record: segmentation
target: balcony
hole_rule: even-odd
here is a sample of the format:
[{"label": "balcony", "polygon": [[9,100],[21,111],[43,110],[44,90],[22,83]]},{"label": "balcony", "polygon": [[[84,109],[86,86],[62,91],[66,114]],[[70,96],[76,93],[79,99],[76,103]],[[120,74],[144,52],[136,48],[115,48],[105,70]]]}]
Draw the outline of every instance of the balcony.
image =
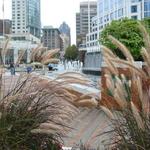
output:
[{"label": "balcony", "polygon": [[79,47],[79,51],[86,51],[87,50],[86,45],[87,44],[80,44]]}]

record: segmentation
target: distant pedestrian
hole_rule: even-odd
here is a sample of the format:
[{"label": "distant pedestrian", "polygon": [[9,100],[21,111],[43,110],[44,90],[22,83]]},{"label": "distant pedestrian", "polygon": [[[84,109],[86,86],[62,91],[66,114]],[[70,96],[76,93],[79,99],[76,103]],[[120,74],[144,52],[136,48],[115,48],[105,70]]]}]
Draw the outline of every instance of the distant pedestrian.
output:
[{"label": "distant pedestrian", "polygon": [[32,67],[30,66],[27,67],[27,71],[28,75],[32,70]]},{"label": "distant pedestrian", "polygon": [[53,69],[52,65],[50,64],[48,64],[48,67],[49,71],[52,71]]},{"label": "distant pedestrian", "polygon": [[15,68],[13,63],[10,64],[10,69],[11,75],[15,75]]}]

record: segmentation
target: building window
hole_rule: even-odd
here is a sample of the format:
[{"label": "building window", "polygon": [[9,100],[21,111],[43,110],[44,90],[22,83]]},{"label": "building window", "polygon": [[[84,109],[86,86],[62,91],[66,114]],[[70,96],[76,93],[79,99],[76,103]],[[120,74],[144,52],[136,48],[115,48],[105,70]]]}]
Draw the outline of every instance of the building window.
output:
[{"label": "building window", "polygon": [[110,19],[113,20],[114,18],[114,13],[111,13],[110,15]]},{"label": "building window", "polygon": [[150,9],[150,2],[149,1],[145,1],[144,4],[144,11],[149,11]]},{"label": "building window", "polygon": [[150,12],[145,12],[144,15],[144,17],[150,17]]},{"label": "building window", "polygon": [[108,11],[109,7],[109,1],[107,0],[105,0],[104,6],[104,10],[107,11]]},{"label": "building window", "polygon": [[95,34],[95,39],[97,39],[97,34]]},{"label": "building window", "polygon": [[119,9],[118,12],[118,17],[122,17],[123,15],[123,9]]},{"label": "building window", "polygon": [[136,13],[137,11],[137,5],[133,5],[135,6],[131,6],[131,13]]},{"label": "building window", "polygon": [[117,19],[117,15],[118,17],[117,12],[117,11],[115,11],[115,19]]},{"label": "building window", "polygon": [[138,19],[137,16],[131,16],[131,18],[137,20]]}]

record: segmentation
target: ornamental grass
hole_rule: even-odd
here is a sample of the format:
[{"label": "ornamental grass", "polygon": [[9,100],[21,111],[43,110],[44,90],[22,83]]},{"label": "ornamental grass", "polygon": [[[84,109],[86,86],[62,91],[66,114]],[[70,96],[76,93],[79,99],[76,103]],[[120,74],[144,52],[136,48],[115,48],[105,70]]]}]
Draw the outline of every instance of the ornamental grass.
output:
[{"label": "ornamental grass", "polygon": [[[107,36],[112,42],[124,55],[126,59],[124,60],[115,55],[111,50],[104,46],[102,46],[103,52],[104,60],[107,66],[105,70],[106,89],[102,91],[104,97],[102,101],[105,102],[101,106],[102,110],[108,115],[111,120],[111,124],[110,125],[112,129],[104,133],[105,134],[111,135],[112,138],[106,141],[105,142],[106,149],[123,150],[146,150],[150,149],[150,48],[150,39],[149,35],[144,26],[139,23],[139,27],[143,36],[145,44],[145,48],[143,47],[141,51],[141,55],[143,56],[144,62],[143,61],[144,66],[141,68],[137,66],[132,56],[126,46],[119,42],[118,40],[111,36]],[[111,107],[108,105],[107,106],[108,102],[118,106]],[[125,74],[120,70],[126,70]],[[108,95],[111,98],[106,101]],[[114,110],[115,107],[118,110]]]},{"label": "ornamental grass", "polygon": [[[1,80],[2,80],[1,89],[4,89],[4,83],[6,84],[10,81],[9,88],[5,86],[5,91],[1,96],[0,107],[0,149],[5,150],[9,149],[13,150],[18,149],[26,149],[24,150],[33,149],[40,149],[47,150],[52,148],[56,150],[61,149],[61,145],[63,145],[63,141],[62,138],[68,134],[66,133],[74,129],[69,126],[69,125],[74,117],[79,114],[79,109],[77,108],[86,104],[90,105],[90,98],[91,100],[91,106],[95,107],[94,106],[92,98],[84,96],[80,93],[76,92],[70,88],[70,83],[72,84],[79,83],[77,84],[87,85],[89,81],[84,79],[84,81],[80,78],[70,77],[72,76],[67,73],[53,80],[48,81],[48,80],[35,75],[26,75],[24,74],[19,76],[14,84],[13,79],[7,79],[3,73]],[[80,97],[86,98],[88,101],[82,99],[83,103],[80,102]],[[15,78],[14,76],[9,78]]]},{"label": "ornamental grass", "polygon": [[[75,116],[79,114],[79,110],[78,107],[83,106],[89,105],[95,107],[96,100],[92,99],[91,95],[84,95],[71,88],[71,84],[90,85],[90,81],[85,78],[85,76],[77,73],[65,73],[52,80],[49,80],[34,74],[26,74],[22,73],[18,76],[7,76],[6,72],[4,68],[4,63],[1,64],[0,73],[0,150],[21,150],[19,149],[28,150],[57,150],[62,149],[63,142],[62,137],[67,136],[67,132],[74,129],[69,126],[72,120]],[[40,45],[32,52],[31,56],[34,61],[35,57],[39,51],[45,49]],[[43,52],[42,58],[48,59],[59,50],[51,52],[47,57]],[[2,53],[7,50],[8,40],[4,44],[4,50],[2,50]],[[17,62],[19,63],[24,54],[21,54]],[[79,101],[82,100],[82,102]]]}]

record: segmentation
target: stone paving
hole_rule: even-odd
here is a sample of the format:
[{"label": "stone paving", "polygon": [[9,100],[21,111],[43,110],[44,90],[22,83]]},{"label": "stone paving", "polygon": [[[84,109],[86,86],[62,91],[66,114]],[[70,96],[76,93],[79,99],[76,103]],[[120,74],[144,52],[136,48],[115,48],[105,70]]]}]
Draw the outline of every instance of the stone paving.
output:
[{"label": "stone paving", "polygon": [[99,136],[97,136],[101,134],[105,131],[108,131],[109,129],[109,125],[108,127],[109,121],[105,114],[100,110],[95,109],[91,110],[91,109],[82,108],[81,107],[80,112],[73,120],[71,124],[69,125],[75,130],[71,130],[68,134],[66,139],[65,137],[64,140],[65,146],[72,147],[74,147],[80,144],[81,143],[83,143],[88,146],[95,149],[99,147],[100,150],[103,150],[104,148],[102,141],[109,137],[107,135]]},{"label": "stone paving", "polygon": [[12,90],[10,89],[13,89],[17,83],[19,78],[19,74],[17,73],[16,75],[12,75],[8,72],[5,72],[2,77],[2,86],[3,84],[1,91],[1,92],[3,96],[7,94]]}]

